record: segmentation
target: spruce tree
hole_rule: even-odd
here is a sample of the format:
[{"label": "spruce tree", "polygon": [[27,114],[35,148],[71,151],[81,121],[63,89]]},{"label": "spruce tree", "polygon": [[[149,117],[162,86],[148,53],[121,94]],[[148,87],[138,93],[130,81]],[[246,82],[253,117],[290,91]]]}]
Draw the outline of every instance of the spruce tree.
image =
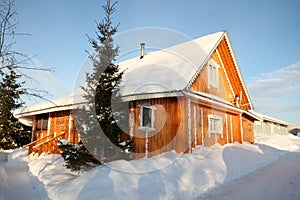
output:
[{"label": "spruce tree", "polygon": [[31,134],[24,129],[24,126],[13,116],[13,111],[21,107],[23,103],[21,101],[21,95],[24,94],[24,90],[22,88],[22,82],[19,82],[20,75],[16,74],[15,69],[14,71],[15,65],[11,62],[13,64],[6,66],[7,70],[1,70],[0,75],[0,106],[0,149],[9,149],[18,147],[25,144],[29,142]]},{"label": "spruce tree", "polygon": [[[97,24],[96,39],[87,36],[93,48],[93,52],[89,53],[89,57],[92,61],[93,65],[93,72],[86,74],[86,85],[82,86],[84,93],[84,97],[87,103],[82,107],[75,111],[76,118],[75,123],[83,143],[79,145],[60,145],[64,157],[66,162],[66,166],[72,170],[79,170],[86,166],[90,166],[91,163],[98,165],[107,162],[118,159],[129,159],[132,148],[130,140],[121,141],[123,132],[120,126],[128,123],[125,116],[128,107],[121,102],[120,91],[119,85],[122,79],[123,74],[120,70],[118,65],[114,64],[119,52],[119,46],[114,46],[113,37],[117,30],[118,25],[114,27],[111,21],[111,16],[115,11],[115,6],[117,2],[111,4],[110,0],[107,0],[106,5],[102,6],[105,16],[103,20]],[[92,159],[91,155],[97,159],[97,160]]]},{"label": "spruce tree", "polygon": [[[86,145],[94,151],[98,159],[104,162],[126,156],[125,149],[128,153],[132,149],[130,141],[126,140],[121,146],[121,135],[124,133],[120,127],[124,120],[126,121],[124,109],[127,113],[126,106],[121,101],[119,85],[122,79],[123,73],[115,62],[119,52],[119,47],[114,45],[113,36],[116,34],[118,26],[112,26],[112,15],[115,11],[115,6],[117,2],[111,4],[110,0],[107,0],[106,4],[103,8],[105,13],[104,19],[99,23],[97,25],[96,39],[89,37],[89,40],[95,52],[88,54],[93,64],[93,73],[87,73],[86,78],[87,86],[82,88],[85,92],[84,96],[90,105],[94,106],[87,109],[88,117],[92,117],[88,123],[91,126],[87,127],[89,131],[86,135]],[[100,126],[100,130],[96,121],[92,121],[96,118]]]}]

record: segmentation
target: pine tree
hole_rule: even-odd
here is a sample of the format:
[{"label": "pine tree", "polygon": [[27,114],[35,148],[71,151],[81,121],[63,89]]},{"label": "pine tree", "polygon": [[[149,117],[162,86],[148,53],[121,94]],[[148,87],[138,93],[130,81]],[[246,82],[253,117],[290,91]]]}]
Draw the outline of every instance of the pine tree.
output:
[{"label": "pine tree", "polygon": [[27,132],[23,125],[15,118],[12,112],[16,109],[21,108],[22,104],[20,96],[25,93],[22,88],[22,82],[18,82],[20,75],[16,74],[15,69],[14,71],[15,65],[11,61],[12,65],[7,66],[6,73],[1,69],[0,75],[1,79],[0,84],[0,97],[1,95],[0,102],[0,148],[6,149],[15,148],[25,144],[30,141],[30,132]]}]

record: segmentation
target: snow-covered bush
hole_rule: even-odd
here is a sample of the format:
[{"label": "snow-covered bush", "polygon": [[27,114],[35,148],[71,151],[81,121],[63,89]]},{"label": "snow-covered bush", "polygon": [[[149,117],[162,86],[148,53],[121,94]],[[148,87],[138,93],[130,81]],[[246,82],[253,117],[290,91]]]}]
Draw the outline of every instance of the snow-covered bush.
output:
[{"label": "snow-covered bush", "polygon": [[71,144],[67,141],[63,140],[59,140],[58,142],[58,146],[62,151],[62,156],[65,162],[65,166],[72,171],[76,171],[85,170],[89,169],[95,166],[101,165],[102,163],[93,157],[83,144],[81,142],[78,144]]}]

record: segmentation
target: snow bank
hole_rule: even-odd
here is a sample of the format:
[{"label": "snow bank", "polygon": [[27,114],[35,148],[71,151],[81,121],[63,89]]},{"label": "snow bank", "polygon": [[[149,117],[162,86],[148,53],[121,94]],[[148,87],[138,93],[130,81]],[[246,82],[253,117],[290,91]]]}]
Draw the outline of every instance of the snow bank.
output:
[{"label": "snow bank", "polygon": [[285,136],[274,134],[272,135],[258,136],[256,139],[256,143],[261,144],[267,145],[274,148],[281,150],[288,151],[298,150],[300,145],[300,141],[299,137],[295,136],[291,134]]},{"label": "snow bank", "polygon": [[290,151],[300,150],[300,138],[293,136],[268,135],[258,137],[256,145],[248,144],[240,144],[236,143],[223,146],[217,145],[210,147],[199,146],[193,150],[193,154],[178,154],[173,151],[148,159],[143,159],[135,161],[129,161],[119,160],[93,169],[80,175],[69,171],[64,166],[63,160],[60,155],[51,155],[43,154],[39,156],[35,155],[25,156],[24,151],[18,150],[14,152],[9,156],[9,160],[22,160],[28,162],[31,173],[39,179],[44,185],[48,193],[49,199],[140,199],[193,199],[203,195],[208,191],[225,183],[239,178],[273,162],[280,156]]}]

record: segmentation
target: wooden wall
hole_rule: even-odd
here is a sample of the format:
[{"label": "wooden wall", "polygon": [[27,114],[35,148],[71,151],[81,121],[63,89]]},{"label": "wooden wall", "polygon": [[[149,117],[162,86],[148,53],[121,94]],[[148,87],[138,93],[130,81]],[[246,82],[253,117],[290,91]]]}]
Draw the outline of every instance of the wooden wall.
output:
[{"label": "wooden wall", "polygon": [[255,128],[254,123],[255,119],[253,119],[253,118],[246,115],[243,115],[243,138],[244,142],[254,143],[254,134]]},{"label": "wooden wall", "polygon": [[[235,112],[231,111],[227,109],[222,110],[217,108],[212,105],[211,106],[202,104],[196,101],[192,103],[192,107],[191,109],[192,113],[191,118],[192,116],[192,133],[193,139],[192,143],[194,148],[197,145],[211,146],[217,143],[223,145],[229,143],[237,142],[242,143],[241,128],[241,118],[239,114]],[[209,134],[209,115],[214,115],[222,118],[222,134]]]},{"label": "wooden wall", "polygon": [[[253,143],[254,141],[253,134],[253,119],[242,116],[239,112],[232,110],[218,107],[195,99],[190,100],[185,97],[171,98],[166,98],[143,100],[135,101],[131,103],[132,107],[129,112],[134,113],[134,126],[132,130],[133,135],[134,153],[134,158],[138,159],[146,157],[146,135],[145,131],[139,129],[140,124],[140,120],[139,116],[141,112],[140,105],[150,105],[155,106],[155,131],[149,133],[148,146],[148,157],[160,154],[172,150],[179,152],[189,153],[197,145],[211,146],[217,143],[223,145],[229,143],[237,142],[241,143],[245,141]],[[215,115],[222,118],[222,134],[209,134],[209,115]],[[252,129],[248,129],[251,124]]]},{"label": "wooden wall", "polygon": [[162,98],[156,99],[143,100],[132,102],[133,108],[130,109],[134,115],[133,137],[134,151],[135,155],[133,156],[137,159],[145,157],[146,147],[145,149],[146,139],[146,132],[142,130],[139,130],[140,122],[139,116],[141,111],[140,105],[148,105],[155,106],[155,131],[150,132],[148,133],[149,139],[149,147],[148,149],[149,153],[149,157],[160,154],[160,153],[176,149],[180,151],[184,151],[187,142],[185,137],[182,133],[181,121],[183,121],[182,117],[184,110],[181,108],[185,105],[180,105],[179,101],[175,98]]},{"label": "wooden wall", "polygon": [[[156,130],[148,132],[148,157],[154,156],[166,152],[173,150],[178,152],[190,153],[194,147],[198,145],[211,146],[217,143],[223,145],[229,143],[237,142],[242,143],[243,141],[254,143],[254,134],[253,119],[247,115],[243,116],[239,112],[221,107],[195,98],[179,97],[173,97],[169,98],[159,98],[155,99],[141,100],[130,102],[129,115],[133,113],[133,126],[128,129],[132,131],[127,134],[133,134],[134,156],[135,160],[146,157],[146,132],[140,129],[140,121],[141,105],[154,106],[155,122],[154,126]],[[38,118],[42,116],[35,116],[33,130],[33,141],[30,146],[29,153],[33,152],[60,153],[60,149],[57,146],[57,139],[66,139],[73,143],[78,143],[78,134],[75,128],[72,111],[69,110],[49,113],[48,126],[47,130],[37,129]],[[222,118],[222,134],[209,134],[209,115],[215,115]]]},{"label": "wooden wall", "polygon": [[192,85],[190,89],[192,91],[196,91],[203,92],[208,94],[212,94],[225,100],[233,104],[234,102],[234,98],[235,94],[233,92],[230,87],[230,83],[226,76],[226,73],[223,67],[222,68],[222,63],[219,56],[217,52],[216,51],[212,54],[211,59],[215,61],[220,67],[218,70],[219,78],[219,84],[218,88],[211,86],[209,86],[208,75],[208,64],[205,65],[201,72],[198,76],[195,81]]},{"label": "wooden wall", "polygon": [[[73,144],[78,143],[78,134],[76,130],[73,118],[73,112],[69,110],[61,111],[43,114],[34,116],[33,127],[32,142],[28,145],[29,149],[29,153],[34,152],[40,153],[44,152],[49,153],[60,153],[60,150],[57,146],[57,141],[60,139],[65,139],[69,140]],[[41,120],[42,125],[46,119],[48,122],[46,127],[41,127],[37,124],[39,124]]]}]

